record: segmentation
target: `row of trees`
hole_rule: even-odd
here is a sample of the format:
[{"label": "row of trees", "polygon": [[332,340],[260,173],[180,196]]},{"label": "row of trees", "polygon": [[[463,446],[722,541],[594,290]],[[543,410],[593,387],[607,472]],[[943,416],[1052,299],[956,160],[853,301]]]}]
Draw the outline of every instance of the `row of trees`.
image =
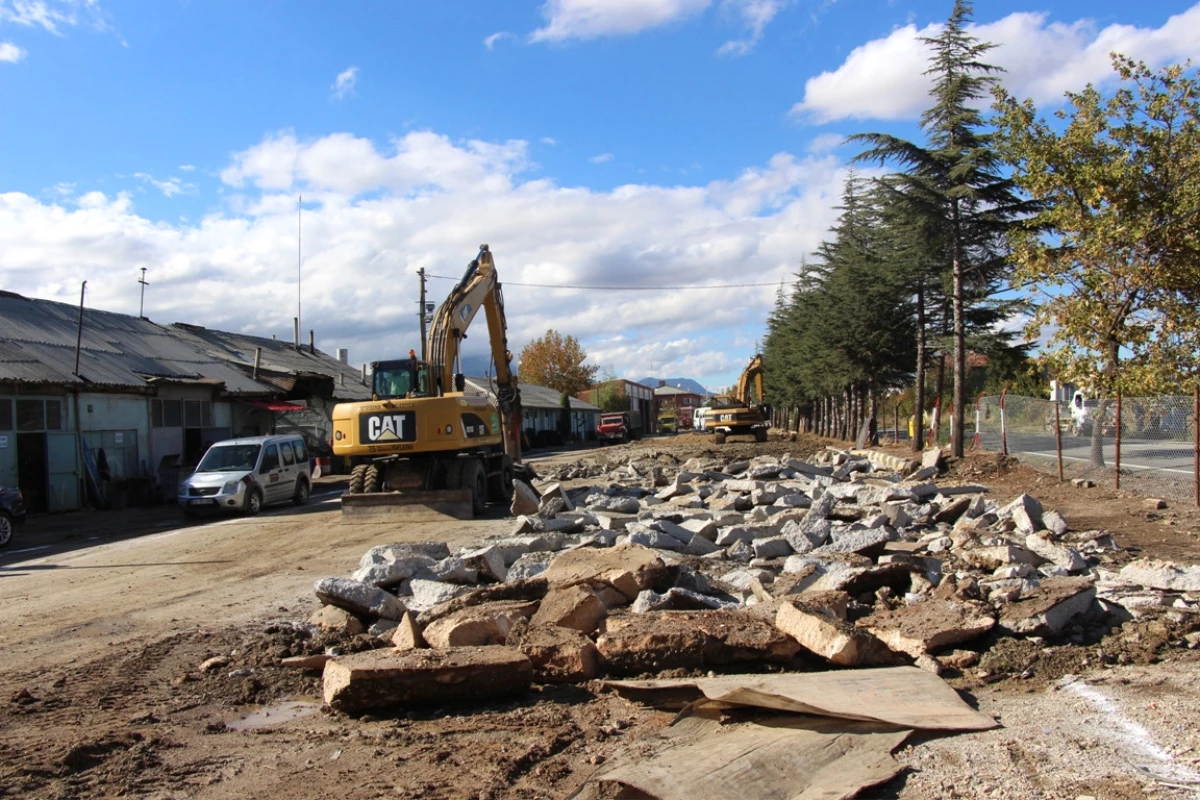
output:
[{"label": "row of trees", "polygon": [[[1001,89],[985,56],[992,47],[967,33],[972,5],[959,0],[939,34],[928,39],[932,106],[921,116],[922,144],[875,132],[850,137],[865,148],[856,161],[891,166],[897,171],[869,182],[853,172],[845,183],[837,222],[789,291],[781,290],[769,322],[763,353],[770,402],[796,408],[826,433],[850,437],[859,420],[874,420],[878,394],[913,384],[914,408],[927,410],[926,381],[931,372],[940,398],[947,371],[952,382],[951,447],[961,457],[968,395],[968,353],[986,354],[992,366],[1024,378],[1025,345],[1002,324],[1021,311],[1029,315],[1024,337],[1031,342],[1050,331],[1041,367],[1102,394],[1116,390],[1161,391],[1197,376],[1200,365],[1200,262],[1200,138],[1200,84],[1186,65],[1156,71],[1114,55],[1122,87],[1107,98],[1091,87],[1072,95],[1055,123],[1044,121],[1030,101],[1019,102]],[[990,91],[995,114],[986,120],[978,107]]]}]

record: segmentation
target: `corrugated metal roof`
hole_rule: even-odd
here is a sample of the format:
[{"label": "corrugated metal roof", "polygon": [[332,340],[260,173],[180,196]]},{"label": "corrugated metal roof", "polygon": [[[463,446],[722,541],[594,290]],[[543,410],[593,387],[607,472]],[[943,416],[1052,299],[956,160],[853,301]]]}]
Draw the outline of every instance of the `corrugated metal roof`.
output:
[{"label": "corrugated metal roof", "polygon": [[[561,409],[561,394],[553,389],[532,384],[520,383],[519,387],[522,406],[527,408],[550,409]],[[494,379],[482,377],[466,377],[467,392],[482,395],[494,395],[495,391]],[[575,411],[600,411],[599,407],[574,397],[569,397],[570,408]]]},{"label": "corrugated metal roof", "polygon": [[[142,318],[85,307],[80,334],[78,306],[0,292],[0,381],[135,388],[144,389],[149,381],[209,381],[223,383],[229,395],[275,395],[281,388],[266,380],[256,381],[250,377],[255,347],[264,347],[264,367],[282,375],[308,374],[333,378],[336,398],[355,399],[370,396],[358,371],[322,353],[297,353],[292,346],[271,340],[183,325],[163,326]],[[79,339],[79,377],[75,373],[77,335]]]}]

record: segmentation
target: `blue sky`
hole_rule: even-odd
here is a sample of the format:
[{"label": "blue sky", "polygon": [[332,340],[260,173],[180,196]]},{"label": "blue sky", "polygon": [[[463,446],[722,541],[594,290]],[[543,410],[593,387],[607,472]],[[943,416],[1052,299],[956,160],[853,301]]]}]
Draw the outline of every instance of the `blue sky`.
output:
[{"label": "blue sky", "polygon": [[[851,132],[885,131],[918,138],[915,119],[928,103],[921,43],[950,12],[950,0],[593,0],[328,3],[213,0],[0,0],[0,289],[73,303],[86,279],[90,306],[137,314],[140,268],[147,268],[146,315],[155,319],[290,338],[297,300],[296,195],[304,193],[301,297],[303,325],[327,352],[346,346],[354,363],[400,355],[416,345],[416,270],[457,277],[481,241],[491,244],[505,289],[512,351],[551,328],[576,336],[602,371],[624,376],[688,376],[714,389],[732,384],[760,341],[779,281],[790,276],[828,230],[852,151],[840,143]],[[1010,89],[1050,112],[1065,91],[1110,81],[1107,53],[1116,49],[1157,65],[1200,58],[1200,3],[1042,0],[1039,4],[977,2],[975,34],[1000,46],[991,53]],[[641,287],[643,291],[548,289],[520,284]],[[655,286],[765,284],[682,292]],[[486,349],[482,325],[467,344],[469,353]],[[451,282],[435,278],[429,296],[440,301]]]}]

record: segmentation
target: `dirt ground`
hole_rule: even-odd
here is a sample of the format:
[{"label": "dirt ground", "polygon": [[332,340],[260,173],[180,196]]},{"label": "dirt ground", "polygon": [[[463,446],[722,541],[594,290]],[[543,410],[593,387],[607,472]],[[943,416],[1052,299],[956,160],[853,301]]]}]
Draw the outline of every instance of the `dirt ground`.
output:
[{"label": "dirt ground", "polygon": [[[348,574],[371,545],[395,541],[445,540],[453,546],[509,532],[513,523],[499,512],[475,521],[433,520],[396,525],[342,525],[335,502],[78,547],[44,556],[0,559],[0,798],[88,798],[345,798],[562,798],[570,796],[602,762],[666,726],[671,716],[623,701],[598,685],[536,688],[524,698],[481,706],[421,708],[358,718],[321,707],[319,674],[280,667],[283,656],[360,649],[365,642],[316,636],[302,622],[318,606],[311,587],[319,577]],[[1003,722],[995,731],[957,736],[915,736],[895,754],[905,769],[894,781],[861,794],[871,799],[1200,797],[1200,656],[1181,639],[1198,626],[1182,613],[1170,619],[1127,623],[1094,642],[982,641],[980,664],[946,677],[973,705]],[[1028,492],[1064,515],[1074,530],[1110,530],[1128,558],[1142,555],[1200,564],[1200,513],[1186,506],[1152,510],[1140,495],[1076,487],[997,455],[984,452],[951,465],[950,481],[983,483],[998,500]],[[635,452],[680,461],[694,455],[811,454],[825,442],[728,443],[719,449],[703,436],[693,434],[534,459],[535,467],[584,459],[622,461]]]}]

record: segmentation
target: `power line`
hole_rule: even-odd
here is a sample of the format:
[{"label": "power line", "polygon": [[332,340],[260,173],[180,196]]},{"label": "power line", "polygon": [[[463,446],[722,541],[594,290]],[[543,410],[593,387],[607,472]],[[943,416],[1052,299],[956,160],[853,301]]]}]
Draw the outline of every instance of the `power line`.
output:
[{"label": "power line", "polygon": [[[536,288],[561,289],[571,289],[595,291],[660,291],[667,290],[671,291],[746,288],[774,286],[779,286],[778,282],[735,284],[692,285],[680,286],[603,286],[525,283],[505,281],[504,286],[516,286]],[[453,280],[457,281],[461,278],[428,274],[427,278]]]}]

